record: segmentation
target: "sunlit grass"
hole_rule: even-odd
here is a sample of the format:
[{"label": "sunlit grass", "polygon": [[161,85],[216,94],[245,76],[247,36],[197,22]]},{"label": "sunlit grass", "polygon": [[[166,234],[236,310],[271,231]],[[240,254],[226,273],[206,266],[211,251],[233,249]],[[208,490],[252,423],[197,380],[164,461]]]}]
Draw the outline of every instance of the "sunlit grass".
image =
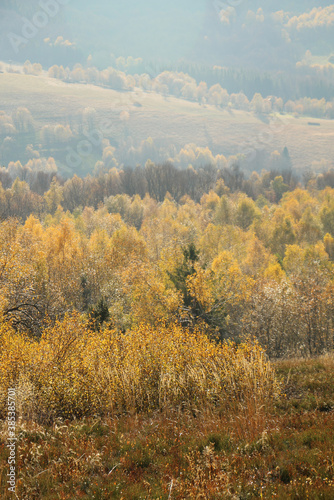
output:
[{"label": "sunlit grass", "polygon": [[152,327],[144,324],[124,334],[114,331],[93,332],[75,314],[45,330],[40,341],[33,341],[3,325],[1,334],[0,377],[3,389],[0,409],[5,410],[6,392],[9,387],[16,387],[18,395],[21,416],[32,417],[39,421],[52,420],[57,417],[79,417],[97,415],[116,415],[179,408],[193,412],[199,411],[204,408],[221,413],[227,410],[256,412],[280,394],[280,387],[273,370],[263,351],[257,343],[251,340],[237,346],[232,342],[218,344],[199,331],[190,332],[177,325]]},{"label": "sunlit grass", "polygon": [[[334,422],[331,404],[334,393],[334,364],[332,355],[312,360],[289,360],[269,364],[261,350],[252,341],[239,347],[230,344],[220,347],[199,334],[186,333],[177,327],[152,328],[141,326],[124,336],[111,331],[101,333],[89,332],[75,315],[47,331],[39,345],[4,328],[1,333],[2,347],[6,343],[6,355],[1,351],[2,389],[5,393],[7,384],[16,384],[18,413],[17,432],[17,494],[20,499],[158,499],[281,499],[332,499],[334,494]],[[12,497],[6,492],[7,428],[3,420],[0,429],[0,488],[4,499]],[[221,384],[220,400],[216,384],[218,376]]]}]

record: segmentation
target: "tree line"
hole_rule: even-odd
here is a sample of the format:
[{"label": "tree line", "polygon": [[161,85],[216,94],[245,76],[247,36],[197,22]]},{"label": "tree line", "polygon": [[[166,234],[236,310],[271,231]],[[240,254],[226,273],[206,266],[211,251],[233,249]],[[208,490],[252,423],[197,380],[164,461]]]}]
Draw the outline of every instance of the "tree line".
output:
[{"label": "tree line", "polygon": [[95,176],[89,175],[81,179],[76,175],[66,180],[59,175],[54,160],[29,162],[23,167],[20,162],[12,162],[8,168],[0,167],[0,216],[4,218],[14,216],[24,220],[31,214],[41,215],[45,213],[54,213],[60,205],[65,211],[73,212],[76,208],[92,207],[96,208],[110,198],[121,195],[128,199],[138,195],[142,200],[146,195],[158,202],[163,202],[166,196],[179,202],[186,196],[198,203],[205,194],[212,190],[219,196],[226,194],[243,193],[260,205],[279,202],[284,193],[293,191],[296,187],[306,187],[309,191],[322,190],[327,187],[334,188],[334,172],[332,168],[317,175],[310,169],[305,171],[300,179],[285,160],[283,155],[281,164],[270,170],[264,170],[260,173],[255,172],[247,176],[237,163],[221,168],[209,164],[201,168],[188,167],[182,170],[170,162],[156,164],[149,160],[144,166],[128,167],[121,169],[112,168],[101,172]]}]

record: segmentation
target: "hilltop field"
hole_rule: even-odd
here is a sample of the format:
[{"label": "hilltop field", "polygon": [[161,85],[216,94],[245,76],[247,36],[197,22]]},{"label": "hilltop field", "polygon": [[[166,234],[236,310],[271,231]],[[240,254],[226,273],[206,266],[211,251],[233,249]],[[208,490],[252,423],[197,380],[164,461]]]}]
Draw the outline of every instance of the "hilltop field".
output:
[{"label": "hilltop field", "polygon": [[[27,107],[31,113],[37,130],[48,124],[65,124],[88,108],[95,108],[97,128],[102,117],[111,121],[111,143],[118,144],[126,137],[131,139],[135,147],[149,137],[162,147],[174,145],[177,150],[192,142],[201,147],[208,146],[213,154],[222,154],[227,157],[252,150],[269,154],[276,150],[281,151],[287,146],[294,167],[301,170],[310,167],[313,163],[323,159],[331,163],[333,156],[334,121],[286,114],[258,115],[251,112],[231,109],[221,109],[211,105],[204,105],[171,96],[163,96],[154,92],[130,91],[117,91],[92,85],[74,83],[70,84],[49,77],[44,74],[37,77],[30,75],[3,73],[0,77],[1,110],[9,114],[18,107]],[[127,112],[126,123],[121,115]]]}]

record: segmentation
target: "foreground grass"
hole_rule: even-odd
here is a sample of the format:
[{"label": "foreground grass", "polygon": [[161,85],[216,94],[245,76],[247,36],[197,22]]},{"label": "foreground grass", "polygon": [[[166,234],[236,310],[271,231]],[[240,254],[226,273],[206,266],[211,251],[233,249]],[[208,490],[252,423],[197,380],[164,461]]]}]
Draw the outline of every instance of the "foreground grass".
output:
[{"label": "foreground grass", "polygon": [[[21,499],[166,499],[245,499],[252,498],[333,499],[334,493],[334,357],[326,357],[315,360],[277,362],[276,372],[283,380],[286,395],[266,410],[248,404],[246,408],[227,412],[218,416],[206,412],[190,413],[167,410],[115,418],[94,418],[75,420],[58,420],[48,427],[32,422],[21,422],[18,427],[17,460],[18,481],[17,496]],[[6,427],[2,424],[0,454],[2,499],[14,497],[6,491]]]}]

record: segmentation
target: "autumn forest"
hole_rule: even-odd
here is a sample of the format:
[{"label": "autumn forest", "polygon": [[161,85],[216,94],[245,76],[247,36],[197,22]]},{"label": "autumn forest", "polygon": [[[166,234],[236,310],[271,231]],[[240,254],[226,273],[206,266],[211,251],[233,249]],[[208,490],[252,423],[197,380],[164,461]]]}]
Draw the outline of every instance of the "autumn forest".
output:
[{"label": "autumn forest", "polygon": [[315,0],[269,1],[172,0],[164,4],[147,0],[120,2],[105,0],[2,0],[0,7],[0,498],[26,500],[236,500],[257,499],[330,500],[334,498],[334,169],[333,157],[334,117],[334,4],[328,1],[319,6]]}]

